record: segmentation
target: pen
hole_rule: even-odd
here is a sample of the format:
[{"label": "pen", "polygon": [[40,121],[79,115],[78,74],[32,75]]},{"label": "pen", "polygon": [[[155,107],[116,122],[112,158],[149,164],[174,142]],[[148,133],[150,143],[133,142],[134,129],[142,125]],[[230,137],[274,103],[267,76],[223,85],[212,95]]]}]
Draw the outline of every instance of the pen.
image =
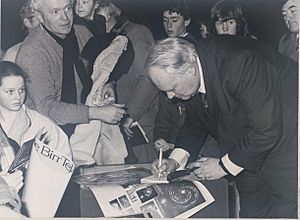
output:
[{"label": "pen", "polygon": [[[159,153],[159,162],[158,167],[159,169],[162,165],[162,157],[163,153],[162,148],[160,148]],[[159,179],[161,174],[159,171],[158,175],[158,179]]]}]

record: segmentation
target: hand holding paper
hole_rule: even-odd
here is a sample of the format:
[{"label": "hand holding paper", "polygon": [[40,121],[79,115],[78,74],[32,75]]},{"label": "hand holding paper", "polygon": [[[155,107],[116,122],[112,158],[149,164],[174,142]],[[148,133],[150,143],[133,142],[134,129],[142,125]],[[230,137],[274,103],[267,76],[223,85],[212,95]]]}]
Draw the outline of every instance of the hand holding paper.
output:
[{"label": "hand holding paper", "polygon": [[10,187],[11,187],[17,192],[21,189],[24,184],[23,181],[23,175],[22,171],[19,170],[15,171],[16,172],[10,174],[8,173],[1,175],[1,176]]}]

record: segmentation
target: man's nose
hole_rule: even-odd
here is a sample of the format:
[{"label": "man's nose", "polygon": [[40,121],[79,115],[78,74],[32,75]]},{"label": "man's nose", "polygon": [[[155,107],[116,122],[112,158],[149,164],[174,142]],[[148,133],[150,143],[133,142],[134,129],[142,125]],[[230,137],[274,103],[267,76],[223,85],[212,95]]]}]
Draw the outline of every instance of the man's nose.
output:
[{"label": "man's nose", "polygon": [[60,16],[62,20],[64,20],[68,19],[67,13],[63,10],[61,12],[61,16]]},{"label": "man's nose", "polygon": [[167,96],[170,100],[171,99],[175,97],[175,93],[171,91],[172,92],[167,92]]},{"label": "man's nose", "polygon": [[223,31],[227,31],[228,29],[228,27],[227,22],[223,22],[222,25],[222,27]]},{"label": "man's nose", "polygon": [[172,28],[172,22],[170,21],[167,22],[167,27],[170,28]]}]

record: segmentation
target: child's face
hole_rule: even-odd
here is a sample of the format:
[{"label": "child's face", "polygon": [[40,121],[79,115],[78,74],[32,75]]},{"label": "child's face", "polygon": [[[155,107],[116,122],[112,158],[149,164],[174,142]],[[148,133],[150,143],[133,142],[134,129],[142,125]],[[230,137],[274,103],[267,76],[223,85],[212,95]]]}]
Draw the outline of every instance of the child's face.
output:
[{"label": "child's face", "polygon": [[77,0],[76,4],[75,9],[77,15],[82,18],[91,19],[93,18],[94,12],[96,8],[95,0]]},{"label": "child's face", "polygon": [[235,19],[231,19],[224,21],[221,20],[223,19],[219,19],[219,20],[215,22],[215,26],[217,34],[220,35],[228,34],[229,35],[236,35],[237,29],[237,23]]},{"label": "child's face", "polygon": [[23,77],[19,76],[7,76],[3,78],[2,79],[0,89],[0,110],[3,109],[11,111],[16,111],[20,110],[25,100],[26,91],[25,90],[25,85]]}]

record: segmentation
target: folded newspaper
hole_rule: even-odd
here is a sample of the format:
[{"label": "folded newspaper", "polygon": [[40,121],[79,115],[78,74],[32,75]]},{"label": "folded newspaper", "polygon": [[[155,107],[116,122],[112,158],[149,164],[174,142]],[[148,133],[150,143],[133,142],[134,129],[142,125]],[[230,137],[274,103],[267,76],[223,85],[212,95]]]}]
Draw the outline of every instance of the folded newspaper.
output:
[{"label": "folded newspaper", "polygon": [[136,216],[140,214],[147,218],[187,218],[198,212],[210,204],[215,201],[213,197],[205,186],[201,182],[195,181],[182,181],[168,184],[136,184],[124,186],[117,184],[93,185],[89,186],[95,197],[105,217],[113,217]]},{"label": "folded newspaper", "polygon": [[23,205],[29,217],[53,217],[55,214],[75,167],[73,161],[65,155],[42,142],[37,137],[34,141],[31,151],[28,168],[26,174],[22,198]]}]

